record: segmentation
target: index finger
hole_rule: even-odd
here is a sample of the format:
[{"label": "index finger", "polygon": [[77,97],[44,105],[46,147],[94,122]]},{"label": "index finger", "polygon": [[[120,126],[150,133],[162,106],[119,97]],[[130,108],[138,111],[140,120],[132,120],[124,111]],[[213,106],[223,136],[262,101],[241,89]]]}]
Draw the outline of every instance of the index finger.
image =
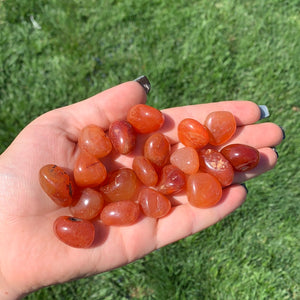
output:
[{"label": "index finger", "polygon": [[99,126],[105,130],[107,130],[111,122],[126,118],[128,110],[133,106],[140,103],[145,103],[147,99],[147,94],[141,84],[135,81],[128,81],[97,94],[85,100],[60,108],[51,111],[43,115],[36,119],[40,125],[48,125],[52,126],[58,124],[68,136],[69,139],[76,142],[79,131],[86,126],[92,124]]}]

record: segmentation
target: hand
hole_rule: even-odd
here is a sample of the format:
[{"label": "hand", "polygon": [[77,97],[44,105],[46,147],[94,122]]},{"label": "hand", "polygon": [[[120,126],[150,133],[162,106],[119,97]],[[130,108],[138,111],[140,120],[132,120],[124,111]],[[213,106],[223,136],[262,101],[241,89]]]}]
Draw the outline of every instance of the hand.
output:
[{"label": "hand", "polygon": [[[78,153],[77,138],[80,129],[89,124],[96,124],[107,130],[110,123],[117,119],[125,118],[128,110],[133,105],[146,102],[146,93],[138,83],[133,81],[122,84],[81,102],[48,112],[35,120],[26,127],[0,157],[0,289],[1,299],[15,299],[42,287],[106,271],[123,265],[142,257],[156,249],[202,230],[222,219],[241,205],[246,197],[246,189],[239,184],[273,168],[277,160],[276,153],[270,148],[280,143],[282,139],[282,131],[277,125],[270,123],[253,124],[260,119],[260,110],[256,104],[246,101],[233,101],[172,108],[164,110],[166,121],[161,131],[169,137],[174,146],[178,141],[176,131],[177,125],[183,118],[190,117],[203,122],[209,112],[217,110],[227,110],[232,112],[237,120],[237,131],[230,143],[245,143],[258,148],[261,156],[260,163],[254,170],[235,176],[234,184],[224,189],[222,200],[214,207],[207,209],[201,209],[190,206],[185,196],[175,196],[177,204],[168,216],[159,220],[144,218],[136,224],[128,227],[106,227],[99,222],[95,222],[96,230],[96,241],[90,249],[79,249],[70,247],[64,244],[55,237],[52,227],[54,221],[59,215],[70,215],[68,208],[60,208],[48,198],[39,185],[38,173],[42,166],[51,162],[72,170],[75,158]],[[131,168],[132,157],[120,156],[117,163]],[[137,144],[136,151],[141,153],[142,142]]]}]

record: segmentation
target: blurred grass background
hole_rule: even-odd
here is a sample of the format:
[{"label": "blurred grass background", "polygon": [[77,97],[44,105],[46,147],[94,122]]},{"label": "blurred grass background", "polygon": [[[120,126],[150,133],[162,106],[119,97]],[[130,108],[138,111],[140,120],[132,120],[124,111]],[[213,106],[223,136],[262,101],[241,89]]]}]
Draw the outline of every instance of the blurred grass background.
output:
[{"label": "blurred grass background", "polygon": [[152,90],[148,98],[150,104],[160,109],[173,106],[236,99],[252,100],[258,104],[267,104],[271,114],[269,120],[282,126],[286,133],[286,140],[276,148],[279,154],[278,164],[274,170],[248,182],[249,195],[246,203],[230,216],[211,228],[157,251],[138,261],[119,269],[85,279],[43,289],[28,296],[27,300],[49,299],[300,299],[300,251],[299,247],[300,233],[299,219],[300,179],[299,167],[300,160],[300,1],[264,0],[207,0],[197,1],[169,0],[138,1],[134,0],[115,1],[45,0],[0,0],[0,153],[7,147],[22,128],[43,112],[81,100],[110,87],[145,74],[151,80]]}]

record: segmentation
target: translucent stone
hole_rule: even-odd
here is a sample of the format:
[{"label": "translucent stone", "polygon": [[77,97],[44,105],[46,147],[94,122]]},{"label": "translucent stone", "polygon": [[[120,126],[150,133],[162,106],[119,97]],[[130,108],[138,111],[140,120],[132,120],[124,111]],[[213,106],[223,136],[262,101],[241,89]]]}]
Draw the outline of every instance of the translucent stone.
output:
[{"label": "translucent stone", "polygon": [[76,184],[81,187],[94,187],[101,184],[106,178],[107,174],[106,168],[101,161],[94,156],[83,150],[79,155],[75,163],[74,170],[74,176]]},{"label": "translucent stone", "polygon": [[104,225],[122,226],[131,225],[137,222],[138,219],[140,215],[140,208],[138,204],[134,202],[130,201],[120,201],[118,202],[113,202],[106,205],[102,211],[100,215],[100,219]]},{"label": "translucent stone", "polygon": [[154,218],[159,218],[163,217],[168,214],[171,208],[171,203],[169,199],[165,196],[159,192],[150,188],[143,188],[140,192],[138,196],[138,202],[139,202],[142,209],[142,211],[146,216]]},{"label": "translucent stone", "polygon": [[137,104],[130,109],[127,116],[127,121],[133,126],[136,131],[136,132],[145,134],[146,133],[150,133],[156,131],[161,128],[164,122],[164,117],[161,111],[153,107],[149,106],[145,104]]},{"label": "translucent stone", "polygon": [[68,245],[72,247],[81,248],[87,248],[91,246],[94,240],[95,233],[95,229],[93,224],[89,221],[67,216],[61,216],[56,219],[53,226],[53,229],[57,237],[63,242]]},{"label": "translucent stone", "polygon": [[170,159],[171,164],[175,166],[181,170],[186,174],[193,174],[199,171],[199,159],[197,151],[194,148],[190,147],[185,147],[176,150],[171,154]]},{"label": "translucent stone", "polygon": [[106,135],[104,131],[101,127],[94,125],[88,125],[82,129],[79,135],[78,141],[78,145],[81,150],[89,152],[89,153],[98,158],[101,158],[106,156],[110,153],[112,149],[112,145],[109,138]]},{"label": "translucent stone", "polygon": [[223,187],[230,185],[232,183],[234,176],[234,171],[232,166],[228,160],[220,153],[216,150],[212,149],[203,149],[199,151],[199,169],[204,172],[210,173],[212,175],[217,178]]},{"label": "translucent stone", "polygon": [[144,185],[149,186],[154,186],[157,184],[158,180],[158,175],[155,169],[149,160],[143,156],[136,156],[133,161],[132,167],[135,172],[137,176]]},{"label": "translucent stone", "polygon": [[39,172],[39,178],[40,184],[45,193],[58,205],[64,207],[68,206],[72,203],[75,190],[75,185],[73,181],[67,173],[60,167],[54,164],[49,164],[42,167]]},{"label": "translucent stone", "polygon": [[187,182],[187,195],[189,203],[194,206],[200,208],[208,208],[213,206],[217,204],[220,200],[222,196],[222,187],[218,180],[212,175],[207,173],[198,172],[198,173],[190,175]]},{"label": "translucent stone", "polygon": [[226,142],[232,137],[236,130],[236,122],[234,117],[232,113],[227,111],[216,111],[211,113],[207,116],[207,117],[205,121],[205,125],[209,131],[209,142],[210,144],[215,146],[220,145]]},{"label": "translucent stone", "polygon": [[207,129],[201,123],[196,120],[190,118],[186,118],[179,123],[178,128],[178,137],[180,142],[186,146],[191,147],[198,149],[202,148],[206,145],[208,144],[209,138],[209,134]]}]

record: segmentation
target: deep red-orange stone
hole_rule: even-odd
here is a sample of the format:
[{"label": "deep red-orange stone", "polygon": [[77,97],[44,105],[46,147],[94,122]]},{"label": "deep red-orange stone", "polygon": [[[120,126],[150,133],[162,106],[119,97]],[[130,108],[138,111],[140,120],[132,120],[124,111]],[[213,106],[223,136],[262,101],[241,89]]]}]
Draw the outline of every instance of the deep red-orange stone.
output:
[{"label": "deep red-orange stone", "polygon": [[105,201],[112,202],[128,200],[135,200],[133,199],[137,192],[138,185],[138,181],[137,177],[135,173],[132,169],[127,168],[123,168],[113,172],[108,176],[108,180],[107,184],[100,187],[100,191],[102,192],[105,197]]},{"label": "deep red-orange stone", "polygon": [[129,153],[134,149],[136,141],[136,134],[132,125],[128,122],[124,120],[120,120],[112,122],[109,128],[109,136],[110,140],[114,147],[117,152],[124,155]]},{"label": "deep red-orange stone", "polygon": [[144,145],[144,155],[154,166],[158,168],[162,168],[168,161],[170,153],[170,144],[167,138],[161,133],[154,133],[147,139]]},{"label": "deep red-orange stone", "polygon": [[194,206],[200,208],[208,208],[213,206],[217,204],[220,200],[222,196],[222,187],[218,180],[212,175],[207,173],[198,172],[198,173],[190,175],[187,182],[187,195],[189,203]]},{"label": "deep red-orange stone", "polygon": [[88,125],[81,130],[78,140],[78,145],[80,149],[88,152],[98,158],[101,158],[106,156],[110,153],[112,149],[112,145],[109,138],[106,135],[104,131],[101,127],[94,125]]},{"label": "deep red-orange stone", "polygon": [[144,214],[149,217],[155,218],[159,218],[163,217],[168,214],[171,208],[171,203],[169,199],[165,196],[159,192],[150,188],[143,188],[139,193],[138,197],[138,201]]},{"label": "deep red-orange stone", "polygon": [[67,173],[60,167],[54,164],[49,164],[42,167],[39,172],[39,181],[41,186],[44,191],[57,205],[65,207],[71,205],[75,191],[75,185],[73,181]]},{"label": "deep red-orange stone", "polygon": [[67,216],[61,216],[56,219],[53,226],[53,229],[57,237],[63,242],[68,245],[72,247],[79,248],[87,248],[91,246],[94,240],[95,234],[95,229],[93,224],[89,221]]},{"label": "deep red-orange stone", "polygon": [[140,208],[138,204],[134,202],[130,201],[119,201],[117,202],[113,202],[106,205],[103,209],[100,215],[100,219],[104,225],[122,226],[131,225],[137,222],[138,219],[140,215]]},{"label": "deep red-orange stone", "polygon": [[163,194],[168,195],[176,193],[183,190],[186,184],[186,180],[185,175],[182,171],[175,166],[170,164],[163,167],[161,174],[161,176],[157,187],[158,191],[162,193]]},{"label": "deep red-orange stone", "polygon": [[172,154],[171,153],[170,160],[171,164],[177,167],[181,170],[186,174],[193,174],[198,172],[199,168],[199,159],[197,151],[194,148],[190,147],[186,147],[175,150]]},{"label": "deep red-orange stone", "polygon": [[133,169],[137,176],[144,185],[149,186],[154,186],[157,184],[158,180],[158,175],[155,169],[149,160],[143,156],[136,156],[133,161],[132,166]]},{"label": "deep red-orange stone", "polygon": [[209,131],[209,143],[212,145],[216,145],[214,146],[220,145],[226,142],[232,137],[236,130],[236,122],[234,117],[232,113],[227,111],[216,111],[211,113],[207,116],[204,124]]},{"label": "deep red-orange stone", "polygon": [[217,178],[223,187],[230,185],[232,183],[234,176],[234,171],[232,166],[228,160],[219,152],[217,150],[211,149],[203,149],[199,151],[199,169],[204,172],[210,173],[212,175]]},{"label": "deep red-orange stone", "polygon": [[71,206],[70,207],[70,211],[73,217],[89,220],[90,220],[94,218],[100,213],[104,206],[104,198],[100,192],[95,190],[91,188],[83,188],[79,193],[77,201],[73,202]]},{"label": "deep red-orange stone", "polygon": [[179,141],[183,144],[188,147],[192,147],[198,149],[202,148],[206,145],[208,144],[209,139],[209,135],[208,131],[201,123],[194,119],[188,118],[186,118],[179,123],[177,131],[178,131],[178,135]]},{"label": "deep red-orange stone", "polygon": [[248,171],[254,168],[258,165],[259,161],[259,151],[255,148],[247,145],[239,144],[232,144],[225,147],[221,150],[221,154],[229,161],[235,170],[241,172]]},{"label": "deep red-orange stone", "polygon": [[145,134],[146,133],[150,133],[156,131],[161,128],[164,122],[164,117],[161,111],[153,107],[149,106],[145,104],[137,104],[130,109],[127,116],[127,121],[133,126],[136,131],[136,132]]},{"label": "deep red-orange stone", "polygon": [[81,187],[95,187],[99,185],[106,179],[107,173],[106,169],[102,162],[94,156],[83,150],[79,155],[75,163],[74,170],[74,176],[76,184]]}]

